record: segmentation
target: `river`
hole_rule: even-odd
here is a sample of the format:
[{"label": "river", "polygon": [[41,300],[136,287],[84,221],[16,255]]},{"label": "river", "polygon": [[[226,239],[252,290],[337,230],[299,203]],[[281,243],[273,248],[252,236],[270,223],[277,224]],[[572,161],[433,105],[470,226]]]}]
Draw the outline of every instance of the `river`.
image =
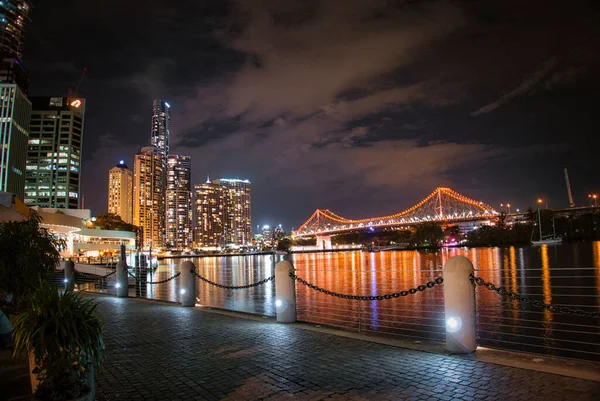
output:
[{"label": "river", "polygon": [[[442,267],[447,259],[456,255],[464,255],[473,262],[478,276],[497,285],[539,301],[595,312],[600,312],[600,241],[537,247],[480,248],[446,248],[435,251],[390,251],[373,253],[356,251],[325,253],[294,254],[287,257],[295,265],[298,276],[314,284],[334,292],[357,295],[378,295],[412,288],[442,275]],[[600,321],[594,318],[554,313],[502,297],[495,292],[478,286],[476,301],[478,320],[478,344],[482,346],[600,361]],[[419,342],[425,340],[445,340],[445,324],[443,306],[443,286],[437,286],[410,296],[379,301],[358,301],[336,298],[315,291],[297,283],[298,320],[383,336],[399,336]],[[274,274],[274,265],[282,256],[262,255],[192,258],[198,273],[212,281],[229,285],[243,285],[258,281]],[[226,290],[214,287],[197,279],[198,299],[202,305],[274,317],[274,282],[246,290]],[[178,280],[172,280],[167,283],[148,287],[148,297],[176,301],[178,292]],[[188,259],[167,259],[161,261],[158,269],[151,279],[155,281],[167,278],[179,271],[179,264]]]}]

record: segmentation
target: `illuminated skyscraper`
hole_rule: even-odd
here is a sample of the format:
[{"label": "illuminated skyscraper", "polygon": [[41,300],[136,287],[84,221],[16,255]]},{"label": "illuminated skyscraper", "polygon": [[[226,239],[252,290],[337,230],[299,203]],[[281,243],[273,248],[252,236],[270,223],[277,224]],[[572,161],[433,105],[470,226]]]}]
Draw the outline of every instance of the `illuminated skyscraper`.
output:
[{"label": "illuminated skyscraper", "polygon": [[22,58],[23,54],[24,41],[24,37],[26,26],[30,21],[29,12],[31,8],[31,3],[26,0],[4,0],[0,2],[0,58],[11,57],[15,57]]},{"label": "illuminated skyscraper", "polygon": [[112,168],[109,172],[108,203],[108,213],[116,214],[121,217],[121,219],[127,223],[132,224],[133,220],[133,173],[128,168],[124,161],[120,161],[116,166]]},{"label": "illuminated skyscraper", "polygon": [[169,151],[170,127],[170,104],[158,99],[153,101],[152,112],[152,121],[150,145],[154,146],[162,152],[165,164],[168,157]]},{"label": "illuminated skyscraper", "polygon": [[0,108],[3,118],[0,119],[0,190],[13,193],[22,201],[24,197],[27,145],[30,127],[31,107],[31,103],[16,84],[0,84]]},{"label": "illuminated skyscraper", "polygon": [[244,245],[251,243],[252,237],[251,212],[251,194],[250,181],[246,180],[232,179],[221,179],[213,181],[221,186],[224,216],[223,221],[223,231],[225,243]]},{"label": "illuminated skyscraper", "polygon": [[165,244],[165,187],[164,176],[165,178],[163,155],[162,151],[153,146],[143,148],[134,158],[133,203],[133,224],[142,229],[141,238],[143,249],[154,249],[163,248]]},{"label": "illuminated skyscraper", "polygon": [[85,99],[79,98],[57,97],[31,97],[32,106],[31,121],[27,155],[25,183],[25,203],[30,206],[77,209],[80,205],[81,159],[83,130],[85,110]]},{"label": "illuminated skyscraper", "polygon": [[192,199],[190,175],[191,169],[191,160],[189,156],[169,155],[167,162],[166,216],[166,235],[167,247],[182,249],[192,246]]},{"label": "illuminated skyscraper", "polygon": [[194,234],[194,241],[197,247],[215,247],[223,244],[223,207],[221,186],[211,182],[207,179],[206,183],[194,185],[194,211],[195,215]]}]

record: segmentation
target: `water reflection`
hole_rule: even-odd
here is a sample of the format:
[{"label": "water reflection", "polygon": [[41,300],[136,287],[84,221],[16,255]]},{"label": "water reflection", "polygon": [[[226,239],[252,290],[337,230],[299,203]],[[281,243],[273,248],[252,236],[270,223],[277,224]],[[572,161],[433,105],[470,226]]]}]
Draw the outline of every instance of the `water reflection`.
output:
[{"label": "water reflection", "polygon": [[[589,244],[531,247],[487,248],[474,249],[454,248],[437,251],[355,252],[296,254],[291,257],[299,276],[321,287],[344,294],[379,295],[413,288],[441,275],[443,265],[451,256],[464,255],[471,259],[479,276],[507,289],[547,303],[578,305],[587,310],[599,310],[600,278],[600,242]],[[477,287],[478,332],[480,344],[503,348],[554,353],[580,358],[600,360],[600,352],[590,345],[600,343],[600,331],[583,318],[556,314],[505,298],[483,287]],[[396,335],[418,339],[444,340],[445,336],[442,287],[437,286],[414,295],[381,301],[359,301],[336,298],[297,285],[297,303],[299,320],[381,335]],[[193,259],[199,273],[213,281],[229,285],[241,285],[258,281],[273,274],[274,265],[281,257],[266,256],[210,257]],[[203,305],[274,316],[274,283],[246,290],[223,290],[198,281],[198,298]],[[149,296],[177,301],[177,279],[164,285],[148,289]],[[163,261],[152,280],[164,279],[177,272],[180,260]]]}]

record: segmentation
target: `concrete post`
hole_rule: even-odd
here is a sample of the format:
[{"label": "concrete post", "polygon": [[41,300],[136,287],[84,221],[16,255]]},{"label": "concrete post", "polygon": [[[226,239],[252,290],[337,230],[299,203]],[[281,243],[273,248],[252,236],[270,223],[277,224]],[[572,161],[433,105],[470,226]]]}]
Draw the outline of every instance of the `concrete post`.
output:
[{"label": "concrete post", "polygon": [[125,262],[119,261],[116,266],[116,283],[117,297],[128,297],[128,285],[127,270],[127,266]]},{"label": "concrete post", "polygon": [[64,263],[64,286],[66,291],[73,291],[74,287],[74,282],[75,278],[74,273],[74,262],[70,260],[66,260]]},{"label": "concrete post", "polygon": [[275,267],[275,282],[276,298],[275,302],[277,318],[277,322],[284,323],[292,323],[296,322],[296,304],[295,279],[289,276],[289,273],[294,273],[294,266],[288,261],[284,260],[277,263]]},{"label": "concrete post", "polygon": [[446,321],[446,346],[448,351],[455,353],[470,353],[475,351],[477,347],[476,340],[475,290],[475,286],[470,280],[470,276],[474,271],[473,265],[469,259],[463,256],[456,256],[449,259],[443,268],[444,288],[445,317]]},{"label": "concrete post", "polygon": [[180,266],[180,301],[183,307],[191,307],[195,306],[196,300],[196,281],[194,273],[190,270],[195,270],[195,266],[193,262],[189,261],[184,261]]}]

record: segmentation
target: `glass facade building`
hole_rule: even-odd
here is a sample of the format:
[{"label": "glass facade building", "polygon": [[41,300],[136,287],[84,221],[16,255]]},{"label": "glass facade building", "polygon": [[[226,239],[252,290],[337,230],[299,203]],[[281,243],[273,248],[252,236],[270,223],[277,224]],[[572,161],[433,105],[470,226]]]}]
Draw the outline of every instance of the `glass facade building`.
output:
[{"label": "glass facade building", "polygon": [[32,107],[30,131],[27,148],[27,157],[25,183],[25,203],[29,206],[36,206],[44,208],[61,208],[76,209],[80,207],[81,162],[83,133],[85,109],[85,99],[64,97],[31,97]]},{"label": "glass facade building", "polygon": [[29,13],[31,8],[31,3],[26,0],[2,0],[0,3],[0,58],[13,57],[22,58],[23,54],[25,30],[27,25],[30,21]]},{"label": "glass facade building", "polygon": [[26,158],[30,126],[31,108],[31,103],[16,84],[0,84],[0,190],[15,194],[20,200],[24,200],[25,192]]},{"label": "glass facade building", "polygon": [[122,160],[121,161],[109,171],[108,202],[108,213],[116,214],[121,217],[121,219],[127,223],[132,224],[133,220],[133,173]]},{"label": "glass facade building", "polygon": [[189,248],[192,244],[192,202],[191,181],[190,177],[191,171],[191,160],[189,156],[169,155],[167,161],[167,178],[166,201],[166,239],[168,248],[182,249]]},{"label": "glass facade building", "polygon": [[152,121],[150,145],[155,147],[162,152],[164,161],[166,162],[169,152],[170,126],[170,105],[166,102],[157,99],[153,101],[152,112]]}]

